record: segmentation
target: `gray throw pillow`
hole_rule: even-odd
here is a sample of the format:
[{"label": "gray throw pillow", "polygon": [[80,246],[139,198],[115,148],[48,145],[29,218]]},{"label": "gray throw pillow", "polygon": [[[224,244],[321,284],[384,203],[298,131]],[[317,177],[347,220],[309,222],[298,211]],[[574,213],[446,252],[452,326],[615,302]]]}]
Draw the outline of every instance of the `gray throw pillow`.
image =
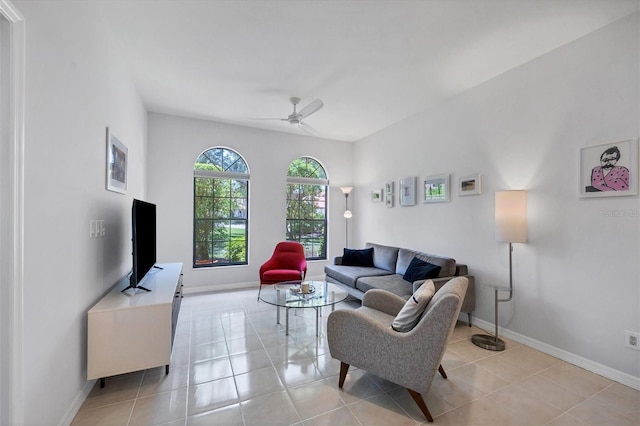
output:
[{"label": "gray throw pillow", "polygon": [[397,315],[391,326],[395,331],[402,332],[407,332],[412,330],[418,322],[421,316],[425,310],[429,302],[435,293],[435,286],[432,280],[426,280],[409,299]]}]

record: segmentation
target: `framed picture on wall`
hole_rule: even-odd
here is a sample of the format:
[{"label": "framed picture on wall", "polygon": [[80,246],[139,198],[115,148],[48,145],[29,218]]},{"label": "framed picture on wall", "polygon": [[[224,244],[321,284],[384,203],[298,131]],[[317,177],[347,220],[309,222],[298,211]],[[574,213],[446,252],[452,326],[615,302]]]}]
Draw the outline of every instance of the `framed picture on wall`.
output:
[{"label": "framed picture on wall", "polygon": [[107,141],[106,164],[106,174],[107,188],[108,190],[125,194],[127,190],[128,156],[128,149],[113,133],[108,127],[107,129]]},{"label": "framed picture on wall", "polygon": [[481,194],[481,175],[477,174],[472,176],[462,177],[458,179],[458,195],[463,196],[472,195],[476,195]]},{"label": "framed picture on wall", "polygon": [[390,194],[394,194],[394,182],[392,181],[388,181],[390,182],[386,182],[385,187],[385,192],[387,195]]},{"label": "framed picture on wall", "polygon": [[448,202],[450,198],[449,191],[449,174],[442,174],[440,175],[436,175],[425,177],[423,183],[423,203]]},{"label": "framed picture on wall", "polygon": [[371,198],[372,202],[381,202],[382,200],[382,189],[376,189],[378,190],[373,190],[371,194]]},{"label": "framed picture on wall", "polygon": [[638,195],[638,140],[626,140],[583,148],[580,153],[580,197],[605,197]]},{"label": "framed picture on wall", "polygon": [[399,202],[400,206],[412,206],[416,204],[415,187],[415,177],[407,177],[400,180],[399,185]]}]

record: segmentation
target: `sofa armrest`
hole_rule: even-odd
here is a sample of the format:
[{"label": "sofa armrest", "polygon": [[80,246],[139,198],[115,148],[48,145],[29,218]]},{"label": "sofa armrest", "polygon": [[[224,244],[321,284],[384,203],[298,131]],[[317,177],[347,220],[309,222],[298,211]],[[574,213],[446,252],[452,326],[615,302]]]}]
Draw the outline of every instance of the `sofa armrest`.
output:
[{"label": "sofa armrest", "polygon": [[365,293],[362,302],[362,306],[368,307],[391,315],[396,316],[406,303],[405,299],[388,291],[380,289],[371,289]]}]

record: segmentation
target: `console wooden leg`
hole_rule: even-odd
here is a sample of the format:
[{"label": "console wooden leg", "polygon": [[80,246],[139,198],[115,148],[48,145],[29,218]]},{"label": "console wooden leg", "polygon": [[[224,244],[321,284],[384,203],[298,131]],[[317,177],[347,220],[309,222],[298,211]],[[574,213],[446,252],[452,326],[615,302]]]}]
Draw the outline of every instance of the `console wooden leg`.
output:
[{"label": "console wooden leg", "polygon": [[422,412],[425,416],[428,422],[432,423],[433,419],[421,395],[421,394],[418,393],[410,389],[408,389],[408,391]]},{"label": "console wooden leg", "polygon": [[342,388],[345,380],[346,378],[347,372],[349,368],[349,364],[347,364],[343,362],[341,362],[340,370],[339,383],[339,388]]},{"label": "console wooden leg", "polygon": [[443,378],[447,379],[447,376],[445,371],[443,367],[442,366],[441,364],[438,369],[438,370]]}]

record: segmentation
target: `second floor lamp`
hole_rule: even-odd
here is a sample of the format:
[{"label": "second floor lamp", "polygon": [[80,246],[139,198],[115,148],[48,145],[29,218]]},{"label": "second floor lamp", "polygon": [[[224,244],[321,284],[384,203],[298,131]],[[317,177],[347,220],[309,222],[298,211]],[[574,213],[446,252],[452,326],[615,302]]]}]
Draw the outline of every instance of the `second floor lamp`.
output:
[{"label": "second floor lamp", "polygon": [[353,187],[347,186],[343,187],[339,187],[345,196],[345,210],[343,215],[345,219],[345,245],[348,249],[349,246],[348,243],[348,222],[352,217],[352,213],[348,208],[348,197],[350,193],[353,189]]}]

